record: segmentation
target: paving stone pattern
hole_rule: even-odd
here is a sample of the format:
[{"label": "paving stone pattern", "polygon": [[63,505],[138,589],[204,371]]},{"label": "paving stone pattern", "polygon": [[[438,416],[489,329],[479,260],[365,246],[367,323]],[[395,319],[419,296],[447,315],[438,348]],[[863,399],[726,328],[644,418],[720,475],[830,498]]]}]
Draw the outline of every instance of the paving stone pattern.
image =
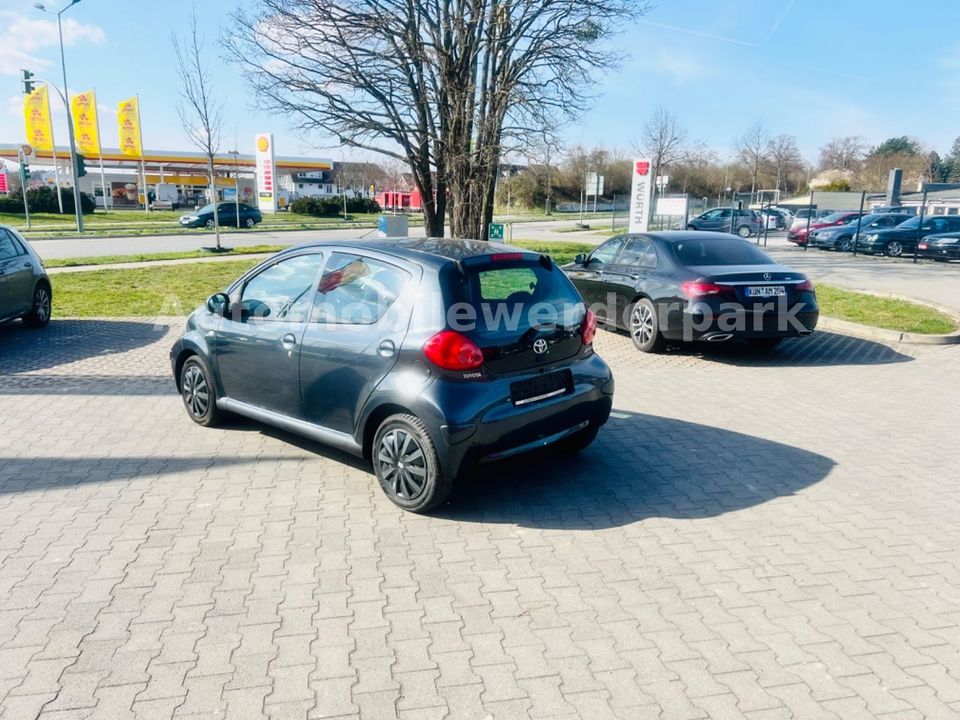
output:
[{"label": "paving stone pattern", "polygon": [[402,513],[383,498],[366,466],[333,450],[244,420],[213,431],[190,424],[169,379],[167,355],[176,321],[58,321],[42,333],[11,326],[0,330],[0,717],[5,719],[344,718],[419,720],[789,718],[960,718],[960,488],[958,428],[960,348],[898,348],[827,334],[790,342],[762,357],[732,348],[641,357],[624,337],[601,333],[596,344],[617,374],[616,412],[594,446],[572,461],[542,454],[491,467],[463,484],[451,502],[429,518]]}]

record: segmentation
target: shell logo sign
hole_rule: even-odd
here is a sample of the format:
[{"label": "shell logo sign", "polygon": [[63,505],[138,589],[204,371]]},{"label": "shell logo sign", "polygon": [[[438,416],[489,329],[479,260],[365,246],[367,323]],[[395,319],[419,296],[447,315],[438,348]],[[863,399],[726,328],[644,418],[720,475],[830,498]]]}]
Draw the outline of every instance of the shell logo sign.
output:
[{"label": "shell logo sign", "polygon": [[274,175],[275,165],[272,134],[264,133],[255,136],[257,181],[257,204],[262,213],[275,213],[277,209],[277,202],[275,188],[275,179]]}]

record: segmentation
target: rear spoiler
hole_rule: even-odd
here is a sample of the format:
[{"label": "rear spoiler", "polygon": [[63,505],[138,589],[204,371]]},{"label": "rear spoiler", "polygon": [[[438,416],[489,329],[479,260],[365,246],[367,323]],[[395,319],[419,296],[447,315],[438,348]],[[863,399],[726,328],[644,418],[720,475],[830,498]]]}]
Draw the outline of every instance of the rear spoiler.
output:
[{"label": "rear spoiler", "polygon": [[547,270],[552,270],[555,266],[552,259],[549,255],[523,251],[510,251],[477,255],[456,261],[457,269],[461,275],[465,275],[468,270],[473,270],[481,267],[492,266],[499,263],[536,262]]}]

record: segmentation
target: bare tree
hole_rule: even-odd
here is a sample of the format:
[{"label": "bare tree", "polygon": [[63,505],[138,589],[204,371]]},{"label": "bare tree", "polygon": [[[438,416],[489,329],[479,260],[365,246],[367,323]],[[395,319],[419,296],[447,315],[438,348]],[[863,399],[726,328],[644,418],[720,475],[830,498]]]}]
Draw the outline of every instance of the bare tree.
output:
[{"label": "bare tree", "polygon": [[770,140],[768,144],[768,154],[776,175],[776,190],[786,189],[790,174],[799,170],[803,164],[803,159],[800,153],[794,136],[784,134],[780,134]]},{"label": "bare tree", "polygon": [[646,122],[642,130],[641,144],[635,148],[647,154],[651,160],[654,180],[662,174],[662,170],[672,163],[681,159],[683,155],[683,146],[687,138],[687,132],[676,116],[662,106],[657,107],[650,119]]},{"label": "bare tree", "polygon": [[764,163],[767,159],[768,141],[768,135],[761,121],[757,121],[735,142],[735,153],[737,158],[747,169],[751,177],[751,196],[755,193],[759,174]]},{"label": "bare tree", "polygon": [[861,138],[856,136],[848,136],[832,139],[819,150],[819,170],[830,170],[857,171],[863,162],[866,151],[866,146]]},{"label": "bare tree", "polygon": [[556,118],[573,118],[585,106],[596,73],[618,64],[621,54],[604,46],[607,39],[647,9],[647,0],[430,0],[260,0],[254,12],[236,11],[230,35],[223,38],[228,52],[242,66],[259,102],[293,119],[301,131],[322,133],[340,143],[406,161],[421,196],[428,235],[442,236],[448,208],[453,235],[479,238],[492,217],[497,176],[504,147]]},{"label": "bare tree", "polygon": [[209,192],[213,206],[214,229],[217,249],[221,251],[220,228],[216,192],[214,158],[220,147],[223,118],[223,103],[214,92],[208,64],[205,54],[205,46],[198,29],[196,6],[193,6],[186,33],[182,39],[173,33],[171,39],[177,62],[177,69],[181,84],[178,110],[184,130],[190,141],[203,152],[207,161]]}]

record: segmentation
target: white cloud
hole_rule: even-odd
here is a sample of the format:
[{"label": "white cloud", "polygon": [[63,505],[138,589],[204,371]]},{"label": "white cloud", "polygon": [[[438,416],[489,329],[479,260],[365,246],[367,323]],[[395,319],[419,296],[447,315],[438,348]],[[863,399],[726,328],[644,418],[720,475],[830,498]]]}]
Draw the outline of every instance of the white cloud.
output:
[{"label": "white cloud", "polygon": [[710,68],[699,59],[692,54],[674,49],[670,50],[659,49],[654,57],[652,69],[661,74],[668,75],[678,84],[686,84],[694,80],[701,79],[711,74]]},{"label": "white cloud", "polygon": [[[38,56],[38,52],[60,46],[56,20],[41,18],[35,19],[21,13],[3,10],[0,14],[0,25],[6,28],[0,47],[0,75],[19,75],[20,69],[25,67],[35,71],[50,69],[54,64],[51,60]],[[81,44],[101,44],[106,42],[106,35],[98,25],[80,22],[67,17],[63,21],[64,44],[69,47]]]}]

